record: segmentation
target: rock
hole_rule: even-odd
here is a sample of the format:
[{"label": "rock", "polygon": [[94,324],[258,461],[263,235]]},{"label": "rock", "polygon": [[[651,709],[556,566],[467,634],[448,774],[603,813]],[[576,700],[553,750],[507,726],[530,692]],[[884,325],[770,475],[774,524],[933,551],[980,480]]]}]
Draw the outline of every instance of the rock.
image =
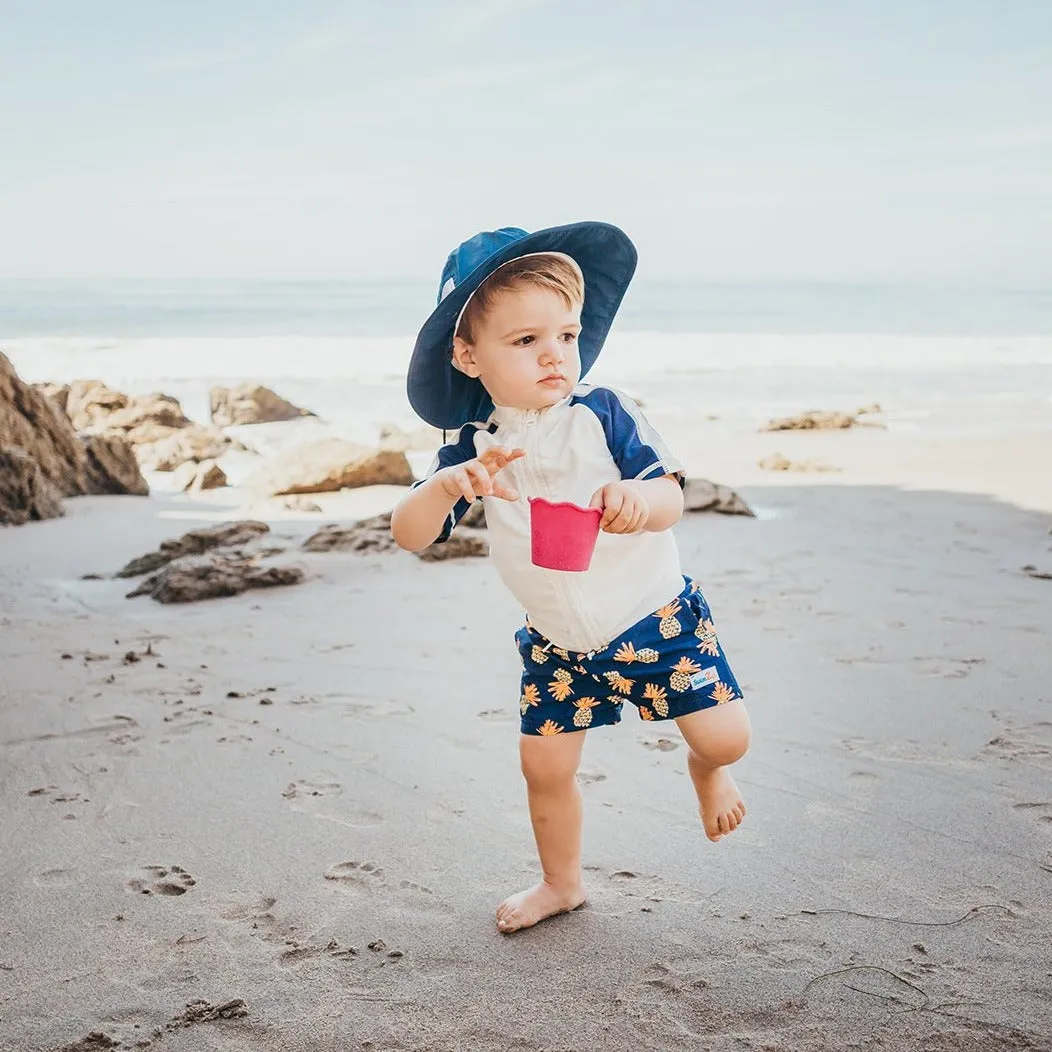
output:
[{"label": "rock", "polygon": [[347,525],[327,524],[314,533],[302,546],[303,550],[315,552],[344,551],[360,553],[383,553],[397,551],[398,547],[390,533],[390,513]]},{"label": "rock", "polygon": [[728,487],[721,484],[716,484],[704,479],[688,479],[685,486],[684,499],[685,511],[693,512],[706,511],[755,517],[755,513],[739,495]]},{"label": "rock", "polygon": [[252,588],[264,588],[302,583],[305,576],[303,570],[296,566],[261,566],[256,559],[221,555],[180,558],[146,579],[135,589],[127,595],[127,599],[146,594],[160,603],[182,603],[236,595]]},{"label": "rock", "polygon": [[856,417],[845,413],[833,411],[810,411],[797,416],[775,419],[770,421],[759,430],[764,431],[801,430],[817,429],[828,430],[835,430],[846,429],[857,425]]},{"label": "rock", "polygon": [[[144,440],[144,432],[151,433],[158,427],[176,430],[198,427],[183,413],[180,402],[173,397],[158,393],[153,393],[143,396],[131,397],[114,392],[118,397],[127,399],[126,405],[106,415],[98,414],[94,427],[108,431],[122,431],[136,444]],[[101,407],[96,402],[92,408],[97,411]]]},{"label": "rock", "polygon": [[855,411],[857,416],[872,414],[879,414],[883,412],[882,408],[879,403],[874,403],[861,407]]},{"label": "rock", "polygon": [[458,527],[446,542],[433,544],[415,554],[423,561],[440,561],[468,557],[480,557],[489,555],[488,543],[484,533]]},{"label": "rock", "polygon": [[327,438],[302,444],[279,456],[249,477],[244,484],[250,489],[270,495],[328,492],[377,484],[408,485],[414,480],[404,452],[367,447],[338,438]]},{"label": "rock", "polygon": [[163,541],[157,550],[132,560],[114,575],[119,578],[135,577],[155,570],[178,558],[202,553],[218,547],[243,547],[269,533],[270,528],[266,523],[253,520],[243,520],[190,531],[178,538]]},{"label": "rock", "polygon": [[144,469],[164,472],[173,470],[187,462],[213,461],[233,446],[231,440],[215,429],[196,426],[171,431],[159,440],[142,444],[137,447],[136,454]]},{"label": "rock", "polygon": [[171,471],[185,462],[215,459],[231,448],[246,449],[241,443],[233,441],[216,428],[198,425],[186,417],[178,400],[162,393],[132,396],[111,388],[100,380],[79,380],[63,386],[38,385],[38,389],[46,394],[53,405],[66,415],[75,429],[86,434],[122,437],[132,445],[136,457],[144,470]]},{"label": "rock", "polygon": [[21,525],[28,521],[54,518],[62,515],[61,495],[53,483],[45,477],[38,463],[20,446],[0,446],[0,524]]},{"label": "rock", "polygon": [[[111,493],[146,493],[146,484],[122,447],[114,443],[99,444],[79,438],[70,421],[42,390],[22,382],[8,359],[0,353],[0,447],[16,447],[38,465],[39,476],[30,470],[21,458],[9,452],[10,477],[4,479],[5,503],[0,506],[0,522],[22,522],[61,513],[57,497]],[[44,487],[40,480],[46,480],[50,487]]]},{"label": "rock", "polygon": [[189,461],[182,464],[175,470],[174,479],[175,488],[183,492],[189,491],[194,492],[225,487],[227,483],[227,476],[214,460],[206,460],[201,462]]},{"label": "rock", "polygon": [[442,433],[440,429],[429,426],[418,428],[412,431],[407,431],[393,424],[386,424],[381,429],[379,439],[380,448],[401,451],[425,451],[437,449],[442,443]]},{"label": "rock", "polygon": [[87,455],[87,469],[95,493],[148,495],[150,489],[142,475],[133,447],[124,439],[110,434],[86,434],[80,437]]},{"label": "rock", "polygon": [[779,453],[774,453],[758,461],[758,466],[762,469],[772,471],[815,472],[836,472],[840,469],[819,461],[809,460],[793,462]]},{"label": "rock", "polygon": [[225,427],[233,425],[285,421],[315,414],[292,404],[267,387],[250,383],[244,383],[232,388],[213,387],[210,392],[210,412],[212,423],[219,427]]},{"label": "rock", "polygon": [[486,529],[487,525],[486,521],[483,501],[477,500],[471,504],[469,509],[462,517],[459,521],[458,526],[466,527],[476,529]]},{"label": "rock", "polygon": [[775,453],[763,458],[758,462],[758,466],[763,470],[776,471],[788,471],[792,466],[790,461],[785,457],[779,453]]}]

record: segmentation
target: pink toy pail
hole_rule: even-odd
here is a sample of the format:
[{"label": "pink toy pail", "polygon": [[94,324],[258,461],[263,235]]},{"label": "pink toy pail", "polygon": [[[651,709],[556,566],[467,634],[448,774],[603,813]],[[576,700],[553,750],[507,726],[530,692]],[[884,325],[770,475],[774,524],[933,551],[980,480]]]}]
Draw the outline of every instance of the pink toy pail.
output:
[{"label": "pink toy pail", "polygon": [[570,502],[550,502],[542,498],[529,497],[531,518],[532,562],[539,567],[570,572],[582,572],[588,570],[598,535],[602,512],[601,508],[584,508]]}]

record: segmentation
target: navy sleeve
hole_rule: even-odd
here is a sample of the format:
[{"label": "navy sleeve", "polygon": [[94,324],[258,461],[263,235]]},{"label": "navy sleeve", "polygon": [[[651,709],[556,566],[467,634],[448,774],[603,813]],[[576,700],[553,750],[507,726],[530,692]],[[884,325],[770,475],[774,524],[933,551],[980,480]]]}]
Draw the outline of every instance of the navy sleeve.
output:
[{"label": "navy sleeve", "polygon": [[578,400],[584,402],[597,416],[602,426],[609,450],[624,479],[643,480],[661,477],[668,474],[676,475],[682,487],[685,480],[684,466],[665,444],[658,432],[650,425],[637,406],[628,396],[612,388],[594,387]]},{"label": "navy sleeve", "polygon": [[[432,477],[438,470],[463,463],[476,457],[477,453],[474,440],[476,433],[483,428],[476,424],[468,424],[462,427],[455,440],[440,447],[424,478],[413,483],[411,488],[416,488]],[[453,529],[470,507],[470,503],[461,497],[454,506],[444,523],[440,535],[436,538],[436,542],[445,542],[449,537]]]}]

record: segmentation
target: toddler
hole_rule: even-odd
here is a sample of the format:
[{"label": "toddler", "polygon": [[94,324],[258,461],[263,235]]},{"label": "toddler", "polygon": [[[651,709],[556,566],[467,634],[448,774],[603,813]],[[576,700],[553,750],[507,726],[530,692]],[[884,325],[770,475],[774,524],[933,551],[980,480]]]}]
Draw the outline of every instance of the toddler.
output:
[{"label": "toddler", "polygon": [[[624,702],[633,703],[644,721],[675,721],[688,747],[688,765],[706,834],[713,842],[737,829],[746,809],[727,767],[745,754],[751,731],[737,682],[719,643],[710,611],[697,583],[683,575],[672,529],[683,513],[683,468],[633,402],[617,391],[579,382],[595,362],[636,266],[636,250],[624,232],[606,223],[580,223],[533,232],[510,228],[479,234],[451,253],[442,276],[438,305],[419,333],[406,382],[410,402],[424,421],[459,434],[441,448],[426,478],[412,487],[392,514],[391,532],[400,547],[416,551],[445,538],[476,499],[484,503],[493,561],[501,578],[528,614],[515,638],[522,663],[520,758],[543,879],[504,900],[496,911],[500,931],[515,931],[585,903],[581,864],[582,803],[576,780],[586,729],[619,722]],[[581,574],[545,569],[531,563],[530,496],[602,509],[599,536],[589,569]]]}]

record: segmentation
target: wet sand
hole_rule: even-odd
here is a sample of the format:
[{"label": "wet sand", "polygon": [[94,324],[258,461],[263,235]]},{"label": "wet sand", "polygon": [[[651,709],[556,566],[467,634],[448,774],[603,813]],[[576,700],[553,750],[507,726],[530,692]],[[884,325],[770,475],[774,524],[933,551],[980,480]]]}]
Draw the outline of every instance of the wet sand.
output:
[{"label": "wet sand", "polygon": [[[521,617],[485,559],[425,565],[411,555],[291,554],[308,572],[305,585],[180,607],[123,598],[133,582],[80,578],[112,571],[168,536],[248,512],[270,518],[276,542],[292,549],[321,523],[390,507],[390,489],[323,498],[324,516],[240,505],[239,493],[74,500],[65,519],[0,532],[0,1049],[156,1048],[166,1052],[371,1050],[970,1049],[1052,1049],[1052,583],[1023,573],[1024,564],[1052,570],[1049,435],[928,442],[871,434],[752,436],[737,445],[693,441],[688,467],[737,487],[760,513],[757,519],[694,515],[677,526],[685,567],[702,581],[753,716],[755,745],[735,771],[750,810],[744,826],[717,846],[706,840],[695,815],[683,748],[672,725],[643,724],[629,711],[620,727],[590,731],[582,773],[589,906],[508,938],[496,933],[492,913],[503,896],[535,880],[536,865],[517,760],[517,664],[511,636]],[[773,451],[837,462],[843,471],[821,476],[761,473],[754,456]]]}]

